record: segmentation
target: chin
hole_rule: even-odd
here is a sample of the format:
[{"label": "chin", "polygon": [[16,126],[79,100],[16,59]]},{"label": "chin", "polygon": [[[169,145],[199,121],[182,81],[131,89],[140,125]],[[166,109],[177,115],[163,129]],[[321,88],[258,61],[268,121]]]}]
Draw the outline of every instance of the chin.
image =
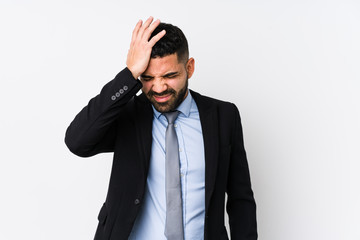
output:
[{"label": "chin", "polygon": [[169,112],[175,109],[176,108],[173,108],[169,105],[168,104],[164,105],[161,104],[161,105],[157,103],[153,103],[153,105],[158,112],[164,113]]}]

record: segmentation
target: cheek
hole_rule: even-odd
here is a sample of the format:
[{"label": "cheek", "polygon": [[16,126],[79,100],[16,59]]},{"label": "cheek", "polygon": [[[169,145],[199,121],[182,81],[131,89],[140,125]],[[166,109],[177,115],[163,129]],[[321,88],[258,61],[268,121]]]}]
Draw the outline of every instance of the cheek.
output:
[{"label": "cheek", "polygon": [[177,79],[175,80],[175,79],[169,82],[168,83],[169,86],[177,91],[178,91],[183,88],[186,82],[186,79]]},{"label": "cheek", "polygon": [[142,93],[143,91],[146,95],[148,93],[151,87],[151,84],[150,84],[146,82],[142,82],[143,87],[142,88]]}]

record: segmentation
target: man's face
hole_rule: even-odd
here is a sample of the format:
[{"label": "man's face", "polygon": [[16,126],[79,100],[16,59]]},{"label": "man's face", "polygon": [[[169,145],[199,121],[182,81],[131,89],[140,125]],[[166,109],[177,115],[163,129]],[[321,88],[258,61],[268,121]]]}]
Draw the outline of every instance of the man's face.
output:
[{"label": "man's face", "polygon": [[151,58],[148,66],[144,73],[141,75],[140,79],[143,85],[142,90],[158,112],[168,112],[176,109],[186,97],[188,93],[188,79],[192,76],[194,69],[194,59],[190,58],[186,63],[179,61],[176,53],[163,57]]}]

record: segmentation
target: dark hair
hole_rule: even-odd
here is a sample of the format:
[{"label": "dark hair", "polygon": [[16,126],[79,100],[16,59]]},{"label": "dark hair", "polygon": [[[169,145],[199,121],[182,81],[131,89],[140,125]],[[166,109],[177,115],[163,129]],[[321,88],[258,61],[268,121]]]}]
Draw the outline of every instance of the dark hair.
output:
[{"label": "dark hair", "polygon": [[182,61],[186,62],[189,57],[189,53],[187,40],[185,36],[181,30],[177,27],[170,24],[164,23],[160,23],[151,35],[150,39],[151,38],[162,30],[166,30],[166,34],[153,46],[151,54],[151,58],[162,57],[176,53],[177,53],[178,62]]}]

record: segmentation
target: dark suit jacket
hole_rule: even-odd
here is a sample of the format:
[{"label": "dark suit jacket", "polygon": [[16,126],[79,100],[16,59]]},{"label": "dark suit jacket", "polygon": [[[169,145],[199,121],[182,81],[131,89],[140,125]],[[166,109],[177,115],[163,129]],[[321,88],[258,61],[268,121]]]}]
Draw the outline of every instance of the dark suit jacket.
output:
[{"label": "dark suit jacket", "polygon": [[[99,223],[95,236],[95,240],[126,240],[129,236],[143,200],[151,152],[153,111],[150,103],[144,95],[136,96],[136,94],[142,86],[140,81],[134,79],[126,67],[114,79],[104,86],[99,95],[90,100],[87,106],[82,109],[69,126],[66,133],[65,141],[69,149],[75,154],[82,157],[88,157],[103,152],[114,152],[112,169],[108,192],[105,202],[101,209],[98,217]],[[191,91],[199,111],[204,141],[205,159],[205,223],[204,238],[208,240],[215,240],[228,239],[224,223],[225,192],[228,196],[226,207],[229,217],[229,223],[231,231],[231,240],[252,240],[257,239],[256,207],[251,186],[248,165],[244,148],[242,130],[239,113],[235,105],[210,98]]]}]

